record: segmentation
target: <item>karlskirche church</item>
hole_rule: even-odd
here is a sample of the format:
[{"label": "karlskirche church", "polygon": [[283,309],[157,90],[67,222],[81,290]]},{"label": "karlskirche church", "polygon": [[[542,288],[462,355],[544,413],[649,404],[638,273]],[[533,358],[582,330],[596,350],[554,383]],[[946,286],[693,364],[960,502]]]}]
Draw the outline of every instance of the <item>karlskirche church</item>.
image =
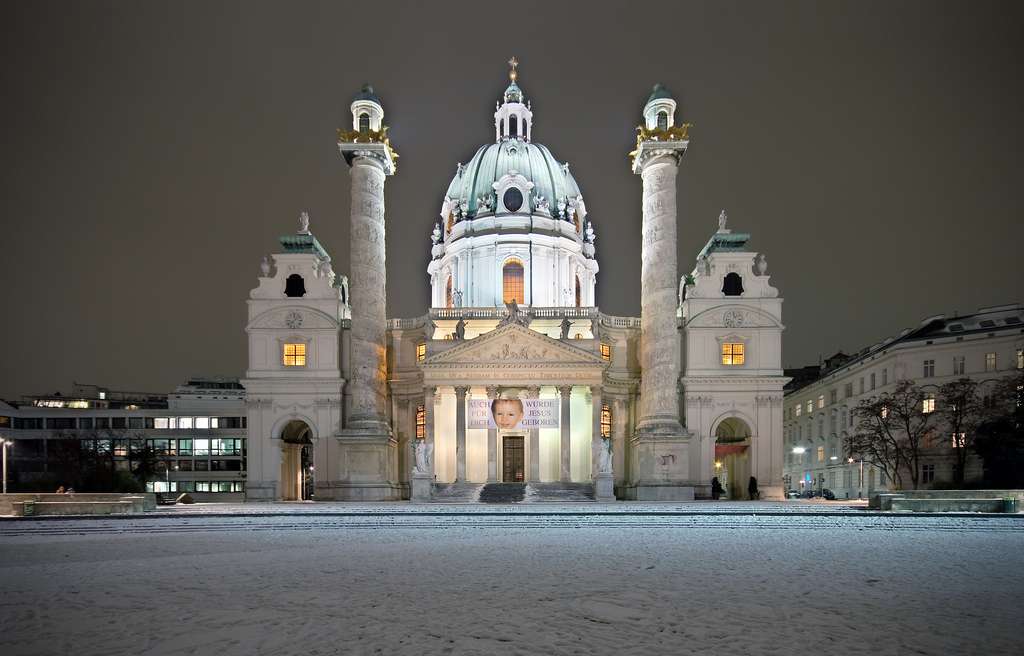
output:
[{"label": "karlskirche church", "polygon": [[594,303],[598,272],[595,245],[601,208],[589,208],[569,168],[533,139],[533,111],[517,83],[514,59],[511,79],[494,112],[494,141],[480,147],[468,163],[460,166],[444,194],[429,245],[430,308],[424,317],[388,318],[386,308],[384,184],[397,168],[378,100],[368,86],[351,102],[352,128],[339,128],[339,147],[351,179],[351,255],[348,276],[337,273],[302,215],[298,232],[280,237],[281,252],[263,259],[262,274],[248,301],[249,366],[245,379],[248,434],[248,500],[502,500],[681,501],[724,496],[782,499],[782,436],[781,299],[766,274],[765,256],[744,250],[749,235],[730,231],[723,211],[716,230],[681,276],[677,264],[676,174],[689,141],[688,125],[675,122],[676,103],[660,84],[645,104],[632,169],[642,179],[641,317],[604,315]]}]

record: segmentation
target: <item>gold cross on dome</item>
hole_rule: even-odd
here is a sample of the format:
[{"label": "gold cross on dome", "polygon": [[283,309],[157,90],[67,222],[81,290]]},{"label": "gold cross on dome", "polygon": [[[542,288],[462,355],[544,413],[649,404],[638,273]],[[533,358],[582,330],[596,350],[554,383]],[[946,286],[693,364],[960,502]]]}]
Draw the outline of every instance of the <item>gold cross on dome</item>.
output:
[{"label": "gold cross on dome", "polygon": [[517,76],[516,70],[515,70],[518,63],[514,56],[508,62],[512,69],[510,73],[510,79],[514,81]]}]

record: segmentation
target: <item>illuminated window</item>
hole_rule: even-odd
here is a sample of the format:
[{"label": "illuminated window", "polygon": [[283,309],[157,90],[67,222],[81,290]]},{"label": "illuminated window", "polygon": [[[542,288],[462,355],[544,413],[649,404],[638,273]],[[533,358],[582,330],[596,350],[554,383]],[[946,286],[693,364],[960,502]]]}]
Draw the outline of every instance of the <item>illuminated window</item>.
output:
[{"label": "illuminated window", "polygon": [[743,364],[744,356],[744,345],[740,343],[722,343],[722,365],[738,365]]},{"label": "illuminated window", "polygon": [[810,414],[813,410],[813,401],[812,399],[808,399],[806,405],[806,411]]},{"label": "illuminated window", "polygon": [[992,352],[993,353],[986,353],[985,358],[985,372],[992,372],[996,370],[996,353]]},{"label": "illuminated window", "polygon": [[421,343],[416,345],[416,357],[417,361],[424,360],[426,351],[426,343]]},{"label": "illuminated window", "polygon": [[802,404],[798,404],[795,409],[795,415],[799,417],[802,413]]},{"label": "illuminated window", "polygon": [[425,439],[425,408],[422,404],[417,406],[416,415],[416,439]]},{"label": "illuminated window", "polygon": [[953,448],[964,448],[966,444],[966,433],[964,432],[954,433],[953,440]]},{"label": "illuminated window", "polygon": [[305,344],[284,344],[284,353],[283,364],[286,366],[304,366],[306,358]]},{"label": "illuminated window", "polygon": [[819,445],[817,448],[817,461],[820,462],[824,461],[825,457],[825,449],[824,445]]},{"label": "illuminated window", "polygon": [[1024,369],[1024,349],[1017,349],[1017,369]]},{"label": "illuminated window", "polygon": [[611,438],[611,410],[608,404],[602,405],[600,421],[600,430],[602,439]]},{"label": "illuminated window", "polygon": [[922,404],[922,413],[932,413],[935,409],[935,394],[930,392],[926,392],[923,397]]},{"label": "illuminated window", "polygon": [[521,261],[515,258],[511,258],[503,267],[503,303],[509,303],[514,300],[519,304],[524,304],[524,267]]},{"label": "illuminated window", "polygon": [[610,344],[600,343],[600,353],[602,358],[610,361],[611,357]]},{"label": "illuminated window", "polygon": [[824,407],[825,403],[825,399],[824,394],[820,394],[818,398],[818,402],[817,407],[820,409]]}]

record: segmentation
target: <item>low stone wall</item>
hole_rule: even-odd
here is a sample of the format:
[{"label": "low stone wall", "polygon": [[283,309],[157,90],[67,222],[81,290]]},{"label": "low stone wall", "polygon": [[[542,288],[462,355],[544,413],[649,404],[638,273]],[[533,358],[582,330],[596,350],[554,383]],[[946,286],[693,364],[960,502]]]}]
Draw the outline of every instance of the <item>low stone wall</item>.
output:
[{"label": "low stone wall", "polygon": [[[914,490],[875,492],[869,496],[869,509],[878,510],[909,510],[921,512],[954,512],[958,511],[1003,512],[1003,499],[1015,498],[1018,509],[1024,506],[1024,490],[1014,490]],[[995,510],[980,510],[990,507]]]},{"label": "low stone wall", "polygon": [[[139,513],[156,510],[156,499],[154,493],[123,494],[119,493],[13,493],[0,496],[0,515],[23,515],[23,502],[32,500],[38,509],[43,504],[49,504],[65,506],[62,510],[58,509],[53,512],[38,511],[34,514],[102,514],[106,513],[121,514],[123,506],[110,506],[111,510],[105,510],[103,504],[127,503],[131,513]],[[101,504],[99,505],[82,505],[84,504]]]}]

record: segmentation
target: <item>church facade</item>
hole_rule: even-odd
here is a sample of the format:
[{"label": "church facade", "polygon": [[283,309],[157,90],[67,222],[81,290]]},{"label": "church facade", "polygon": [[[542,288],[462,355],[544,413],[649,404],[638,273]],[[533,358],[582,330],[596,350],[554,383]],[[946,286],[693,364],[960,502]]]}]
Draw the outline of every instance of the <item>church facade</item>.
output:
[{"label": "church facade", "polygon": [[595,500],[687,500],[720,494],[715,479],[729,498],[782,498],[782,436],[781,299],[765,273],[765,258],[743,248],[750,235],[730,232],[724,215],[689,273],[680,278],[676,258],[677,224],[675,177],[689,141],[687,125],[675,125],[676,103],[659,84],[646,104],[632,168],[643,180],[641,317],[609,316],[595,305],[597,229],[574,177],[544,146],[532,140],[533,111],[518,86],[514,62],[511,79],[494,113],[495,138],[458,169],[443,198],[430,245],[428,314],[410,318],[386,317],[384,186],[396,168],[379,101],[366,86],[352,104],[352,129],[339,129],[339,149],[349,167],[352,187],[350,275],[337,275],[303,214],[298,233],[280,237],[281,252],[264,259],[263,274],[248,301],[249,368],[245,379],[249,453],[247,499],[265,501],[304,499],[312,489],[315,500],[433,500],[445,488],[479,489],[503,482],[531,490],[556,485],[592,489]]}]

